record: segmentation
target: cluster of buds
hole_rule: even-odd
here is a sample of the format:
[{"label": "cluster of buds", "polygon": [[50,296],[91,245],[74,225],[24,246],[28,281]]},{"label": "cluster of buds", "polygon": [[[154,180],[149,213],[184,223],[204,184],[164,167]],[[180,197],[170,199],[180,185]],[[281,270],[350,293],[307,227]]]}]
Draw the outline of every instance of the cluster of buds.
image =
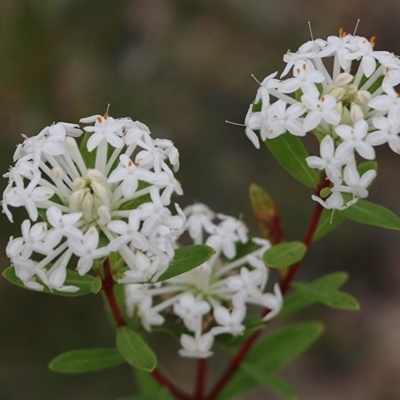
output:
[{"label": "cluster of buds", "polygon": [[[182,348],[178,351],[182,357],[205,358],[210,356],[215,337],[220,334],[239,335],[243,333],[246,327],[244,323],[247,305],[257,305],[269,311],[262,320],[267,321],[280,311],[282,304],[282,297],[278,283],[274,287],[274,293],[266,293],[265,290],[268,279],[268,271],[262,259],[263,254],[271,245],[267,240],[258,238],[248,239],[247,229],[243,222],[233,217],[215,213],[203,204],[196,204],[186,208],[184,212],[187,218],[187,227],[190,238],[194,244],[205,244],[215,249],[215,254],[207,262],[192,270],[168,280],[152,284],[125,285],[127,314],[134,318],[138,317],[145,329],[149,331],[155,326],[162,326],[171,315],[174,321],[179,321],[181,329],[180,341]],[[238,245],[248,249],[241,254],[237,251]]]},{"label": "cluster of buds", "polygon": [[179,168],[179,153],[170,140],[153,139],[147,126],[139,122],[126,118],[115,119],[107,114],[83,118],[80,122],[90,125],[83,128],[86,133],[79,148],[76,139],[84,133],[78,125],[59,122],[43,129],[38,135],[24,139],[23,143],[18,146],[14,155],[14,164],[5,176],[10,180],[3,194],[2,210],[12,222],[13,216],[9,207],[25,207],[30,219],[23,220],[21,228],[22,237],[10,238],[6,251],[15,269],[16,275],[28,288],[41,291],[46,286],[51,290],[74,292],[78,290],[76,286],[65,284],[68,264],[74,264],[80,275],[86,274],[112,252],[119,252],[125,264],[119,275],[121,283],[132,283],[155,280],[167,269],[174,255],[174,238],[183,232],[186,219],[180,208],[176,206],[178,214],[174,216],[168,208],[173,193],[182,194],[181,186],[174,176],[174,172]]},{"label": "cluster of buds", "polygon": [[[393,151],[400,154],[400,98],[395,88],[400,82],[400,60],[394,55],[386,51],[374,51],[375,38],[368,39],[339,31],[339,36],[329,36],[327,40],[319,39],[309,41],[301,46],[295,54],[289,51],[283,57],[286,66],[279,79],[276,78],[277,72],[266,77],[260,84],[255,101],[251,104],[245,120],[246,134],[256,148],[260,147],[257,131],[263,141],[275,138],[282,134],[287,133],[301,137],[312,131],[320,144],[320,156],[309,156],[306,160],[308,167],[323,171],[330,182],[330,189],[312,198],[328,209],[343,209],[368,196],[368,187],[376,176],[376,170],[370,169],[361,174],[357,168],[358,159],[375,160],[375,146],[387,143]],[[352,199],[345,201],[343,193],[349,193]],[[291,71],[292,77],[284,79]]]}]

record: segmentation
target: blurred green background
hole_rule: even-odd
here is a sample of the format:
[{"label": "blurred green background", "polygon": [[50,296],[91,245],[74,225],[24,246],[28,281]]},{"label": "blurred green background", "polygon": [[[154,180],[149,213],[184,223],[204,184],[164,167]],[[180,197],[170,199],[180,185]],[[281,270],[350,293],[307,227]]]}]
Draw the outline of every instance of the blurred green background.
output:
[{"label": "blurred green background", "polygon": [[[134,1],[76,0],[0,0],[0,70],[1,170],[6,173],[21,133],[32,136],[54,121],[77,122],[81,117],[104,113],[109,103],[112,117],[130,116],[147,124],[155,136],[173,140],[181,153],[181,169],[178,175],[186,194],[178,201],[184,206],[196,201],[206,202],[216,211],[242,217],[256,231],[248,200],[248,185],[255,182],[265,187],[275,199],[281,211],[289,240],[300,239],[313,206],[310,192],[284,173],[265,149],[255,150],[241,128],[226,124],[225,120],[242,122],[257,89],[251,73],[260,79],[272,72],[283,69],[282,57],[288,48],[295,50],[310,37],[307,22],[311,20],[314,37],[324,37],[337,33],[340,26],[351,33],[359,17],[361,22],[357,33],[366,37],[377,36],[376,49],[400,53],[399,30],[400,4],[398,0],[377,1],[369,0],[279,0],[138,0]],[[308,353],[283,373],[304,400],[395,400],[400,398],[400,302],[399,233],[347,223],[311,250],[299,278],[311,279],[333,270],[349,270],[351,279],[346,288],[359,299],[362,307],[359,312],[332,311],[321,307],[312,308],[298,317],[322,320],[326,326],[326,334]],[[62,376],[48,371],[46,365],[51,358],[70,349],[113,345],[114,335],[103,314],[101,298],[95,295],[71,300],[24,291],[0,278],[0,399],[110,400],[134,391],[133,377],[128,367],[82,376]],[[400,214],[399,158],[382,147],[378,150],[379,173],[370,198]],[[157,336],[157,348],[169,347],[161,358],[178,381],[191,382],[194,362],[176,358],[177,347]],[[19,226],[11,224],[2,216],[1,244],[4,249],[10,235],[18,235]],[[259,389],[240,399],[278,399],[268,391]],[[219,356],[212,361],[214,378],[225,361]],[[9,265],[4,254],[1,260],[4,267]]]}]

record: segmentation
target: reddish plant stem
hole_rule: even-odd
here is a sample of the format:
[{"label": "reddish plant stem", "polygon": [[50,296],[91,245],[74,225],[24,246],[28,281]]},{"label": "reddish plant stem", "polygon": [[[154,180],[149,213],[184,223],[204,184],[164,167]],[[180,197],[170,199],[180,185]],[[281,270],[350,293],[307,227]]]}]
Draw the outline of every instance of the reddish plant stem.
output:
[{"label": "reddish plant stem", "polygon": [[261,334],[262,330],[257,331],[245,341],[241,347],[232,359],[228,368],[212,390],[210,394],[204,399],[208,400],[212,400],[216,399],[219,394],[222,390],[229,382],[232,377],[236,372],[239,368],[243,360],[255,342]]},{"label": "reddish plant stem", "polygon": [[[102,277],[102,289],[104,292],[108,303],[112,313],[113,317],[118,328],[126,326],[126,324],[116,298],[114,290],[115,282],[112,275],[110,262],[108,258],[103,262],[104,273],[104,277]],[[157,380],[160,385],[165,387],[174,395],[176,399],[183,400],[190,400],[190,397],[173,384],[169,379],[162,374],[159,370],[156,369],[152,371],[153,377]]]},{"label": "reddish plant stem", "polygon": [[194,400],[202,400],[203,398],[203,393],[205,388],[206,382],[207,360],[208,359],[202,358],[204,359],[199,359],[197,365],[197,372],[195,385]]},{"label": "reddish plant stem", "polygon": [[102,278],[102,289],[105,294],[117,327],[122,327],[126,325],[122,314],[117,302],[114,291],[115,282],[112,275],[111,269],[110,262],[107,257],[103,264],[104,272],[104,278]]},{"label": "reddish plant stem", "polygon": [[[316,202],[315,208],[308,227],[306,232],[302,240],[302,241],[308,248],[311,244],[313,236],[315,232],[320,218],[322,213],[323,209],[322,205],[320,203]],[[287,292],[300,266],[301,260],[291,266],[288,272],[285,276],[280,283],[280,288],[283,295]]]},{"label": "reddish plant stem", "polygon": [[157,380],[160,385],[166,387],[170,392],[170,393],[174,395],[176,399],[183,400],[191,400],[191,397],[182,391],[181,390],[181,389],[176,386],[157,369],[154,369],[152,373],[153,377]]},{"label": "reddish plant stem", "polygon": [[[219,394],[228,383],[239,368],[242,362],[253,345],[261,334],[262,330],[257,331],[245,341],[238,351],[232,359],[228,368],[206,398],[206,400],[215,400]],[[311,244],[313,236],[315,232],[324,207],[316,201],[315,207],[308,226],[303,238],[302,241],[308,248]],[[284,278],[280,281],[280,288],[283,296],[287,292],[301,264],[301,261],[292,265]],[[320,190],[328,185],[329,183],[324,176],[320,184],[316,189],[315,193],[319,194]],[[263,316],[267,315],[269,311],[267,308],[263,313]]]}]

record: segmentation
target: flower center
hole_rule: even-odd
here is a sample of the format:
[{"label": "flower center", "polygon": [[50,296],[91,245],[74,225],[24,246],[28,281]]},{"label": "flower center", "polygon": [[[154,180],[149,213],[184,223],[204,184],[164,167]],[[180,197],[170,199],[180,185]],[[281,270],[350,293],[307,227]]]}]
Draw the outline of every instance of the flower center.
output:
[{"label": "flower center", "polygon": [[95,169],[90,169],[88,172],[86,177],[79,177],[74,180],[72,186],[73,191],[70,197],[70,207],[73,212],[82,212],[82,218],[88,223],[92,223],[97,221],[99,217],[99,213],[98,211],[101,206],[105,206],[109,209],[111,209],[111,190],[106,178],[101,172]]}]

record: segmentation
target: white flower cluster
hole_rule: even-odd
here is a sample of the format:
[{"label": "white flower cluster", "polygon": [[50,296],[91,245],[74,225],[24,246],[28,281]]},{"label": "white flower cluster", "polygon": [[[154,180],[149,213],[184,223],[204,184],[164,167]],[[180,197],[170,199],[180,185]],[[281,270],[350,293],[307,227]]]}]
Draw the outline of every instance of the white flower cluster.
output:
[{"label": "white flower cluster", "polygon": [[80,275],[86,274],[97,260],[101,261],[112,252],[119,252],[127,268],[119,282],[132,283],[155,279],[166,270],[174,255],[173,239],[183,231],[186,219],[182,211],[177,207],[178,215],[172,215],[167,207],[173,193],[182,194],[182,189],[173,172],[179,168],[179,153],[170,140],[152,139],[148,126],[128,118],[115,119],[106,114],[84,118],[79,122],[91,124],[83,128],[86,134],[79,149],[76,139],[83,133],[77,124],[57,123],[45,128],[36,136],[27,138],[18,146],[14,155],[15,164],[5,176],[10,180],[3,194],[2,208],[9,219],[13,220],[9,207],[25,207],[30,217],[21,223],[22,237],[10,238],[6,251],[15,269],[16,274],[29,289],[42,290],[46,286],[52,290],[75,292],[78,287],[65,284],[67,267],[72,257],[77,258],[76,268]]},{"label": "white flower cluster", "polygon": [[[312,40],[302,45],[296,53],[289,52],[283,56],[286,67],[278,80],[276,71],[261,82],[254,102],[250,107],[245,120],[246,134],[257,149],[261,146],[255,131],[259,131],[262,140],[273,139],[286,132],[298,136],[305,136],[307,132],[313,132],[320,143],[320,156],[310,156],[306,160],[309,167],[324,171],[330,182],[330,189],[326,195],[312,197],[327,209],[343,209],[368,195],[367,188],[376,176],[376,171],[371,169],[360,175],[357,169],[357,158],[371,160],[375,158],[375,146],[387,143],[393,151],[400,154],[400,97],[395,88],[400,82],[400,60],[394,55],[386,51],[374,51],[375,38],[368,40],[363,37],[347,34],[341,31],[339,36],[331,36],[324,40],[320,39]],[[343,198],[342,193],[350,193],[353,198],[346,203]],[[293,76],[283,80],[291,70]]]},{"label": "white flower cluster", "polygon": [[150,331],[153,326],[163,325],[169,314],[179,318],[185,331],[180,337],[181,348],[179,352],[182,357],[205,358],[211,355],[215,335],[226,333],[235,336],[242,334],[245,329],[243,323],[246,313],[246,305],[251,304],[258,305],[270,310],[263,320],[269,320],[279,312],[282,304],[282,296],[278,284],[275,284],[274,293],[264,293],[268,278],[268,271],[262,259],[263,253],[271,246],[267,240],[255,238],[250,242],[255,249],[244,255],[237,255],[237,245],[249,242],[247,229],[243,223],[235,218],[219,214],[215,215],[209,208],[202,204],[196,204],[184,210],[187,220],[188,233],[194,244],[206,244],[214,248],[216,254],[209,260],[195,269],[165,281],[151,284],[125,286],[127,312],[131,317],[138,315],[145,329]]}]

